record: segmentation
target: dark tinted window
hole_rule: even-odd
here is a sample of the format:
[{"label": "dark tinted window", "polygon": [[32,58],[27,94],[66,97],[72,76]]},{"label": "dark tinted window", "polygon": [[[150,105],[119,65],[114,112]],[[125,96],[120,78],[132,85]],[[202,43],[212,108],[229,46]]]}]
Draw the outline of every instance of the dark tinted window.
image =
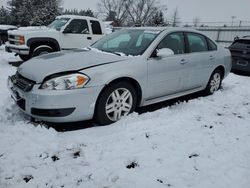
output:
[{"label": "dark tinted window", "polygon": [[214,42],[207,38],[209,50],[212,51],[216,51],[217,50],[217,46]]},{"label": "dark tinted window", "polygon": [[65,30],[66,33],[79,34],[89,34],[89,30],[88,25],[86,20],[77,19],[73,19],[75,20],[72,20]]},{"label": "dark tinted window", "polygon": [[194,52],[201,52],[208,51],[208,48],[206,38],[202,35],[194,33],[187,33],[187,37],[189,45],[189,49],[191,53]]},{"label": "dark tinted window", "polygon": [[100,35],[102,35],[102,30],[99,22],[97,21],[90,20],[92,21],[90,21],[91,25],[93,34]]},{"label": "dark tinted window", "polygon": [[247,40],[242,39],[238,39],[236,40],[235,40],[231,46],[230,47],[230,48],[245,49],[249,49],[250,47],[250,40],[245,39]]},{"label": "dark tinted window", "polygon": [[181,54],[185,53],[185,46],[184,37],[183,33],[174,33],[167,35],[160,43],[157,48],[157,49],[168,48],[172,50],[173,50],[174,54]]},{"label": "dark tinted window", "polygon": [[237,40],[233,43],[236,44],[245,44],[250,45],[250,40],[244,40],[240,39],[242,40]]}]

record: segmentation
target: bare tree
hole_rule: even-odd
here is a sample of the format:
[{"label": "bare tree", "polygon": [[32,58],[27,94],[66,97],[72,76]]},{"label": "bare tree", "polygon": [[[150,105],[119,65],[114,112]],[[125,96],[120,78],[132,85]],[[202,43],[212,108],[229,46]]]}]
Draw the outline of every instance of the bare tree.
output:
[{"label": "bare tree", "polygon": [[180,20],[178,8],[176,8],[173,14],[172,19],[172,26],[174,27],[178,27],[180,25],[181,21]]},{"label": "bare tree", "polygon": [[99,11],[106,14],[106,19],[108,19],[111,21],[115,21],[119,26],[127,19],[128,13],[127,8],[126,10],[127,4],[127,0],[100,0],[100,3],[97,4]]},{"label": "bare tree", "polygon": [[194,27],[198,27],[198,26],[200,23],[200,18],[199,17],[195,17],[193,20],[193,23]]},{"label": "bare tree", "polygon": [[159,0],[127,0],[126,9],[128,10],[128,14],[129,22],[130,22],[134,25],[145,26],[156,13],[162,10],[166,9],[163,5],[162,7],[158,1]]}]

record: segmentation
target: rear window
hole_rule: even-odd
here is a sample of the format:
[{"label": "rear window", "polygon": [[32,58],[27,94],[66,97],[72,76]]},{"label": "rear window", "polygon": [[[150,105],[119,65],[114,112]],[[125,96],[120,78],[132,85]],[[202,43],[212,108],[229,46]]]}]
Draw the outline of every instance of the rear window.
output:
[{"label": "rear window", "polygon": [[211,40],[207,38],[208,43],[209,51],[216,51],[217,49],[217,45]]},{"label": "rear window", "polygon": [[90,21],[91,25],[93,34],[98,35],[102,35],[102,30],[99,22],[97,21],[92,20]]},{"label": "rear window", "polygon": [[239,39],[233,42],[233,44],[228,48],[232,49],[230,48],[235,49],[250,49],[250,40],[245,40]]},{"label": "rear window", "polygon": [[207,42],[205,37],[199,34],[195,33],[187,33],[187,37],[189,45],[189,49],[191,53],[194,52],[203,52],[208,51],[208,49]]},{"label": "rear window", "polygon": [[232,44],[235,44],[238,45],[236,44],[241,45],[243,44],[250,45],[250,40],[237,40]]}]

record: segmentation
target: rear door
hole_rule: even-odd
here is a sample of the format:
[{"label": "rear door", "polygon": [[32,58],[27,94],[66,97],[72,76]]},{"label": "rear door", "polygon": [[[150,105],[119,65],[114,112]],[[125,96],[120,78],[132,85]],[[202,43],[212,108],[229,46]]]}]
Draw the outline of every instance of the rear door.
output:
[{"label": "rear door", "polygon": [[206,85],[210,77],[211,71],[215,62],[216,55],[215,55],[214,51],[210,51],[208,42],[206,37],[200,34],[196,33],[189,32],[187,33],[186,34],[186,39],[188,46],[189,56],[189,60],[190,60],[188,64],[189,70],[189,79],[188,84],[187,84],[185,89],[195,89],[203,86]]},{"label": "rear door", "polygon": [[103,33],[101,25],[99,21],[95,20],[90,20],[90,22],[92,33],[92,40],[91,38],[92,42],[90,43],[93,43],[97,41],[98,40],[103,37],[104,33]]},{"label": "rear door", "polygon": [[89,26],[87,20],[83,19],[73,19],[66,27],[61,35],[61,48],[64,49],[68,49],[81,48],[89,46],[92,42],[92,37]]}]

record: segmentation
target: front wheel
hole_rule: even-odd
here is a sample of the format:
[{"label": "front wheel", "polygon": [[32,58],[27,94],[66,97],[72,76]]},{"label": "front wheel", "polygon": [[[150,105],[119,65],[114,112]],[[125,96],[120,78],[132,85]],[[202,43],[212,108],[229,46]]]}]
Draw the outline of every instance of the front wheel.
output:
[{"label": "front wheel", "polygon": [[126,82],[119,82],[107,87],[100,95],[96,105],[95,115],[95,119],[97,123],[103,125],[107,125],[118,121],[122,118],[120,117],[126,116],[130,113],[134,111],[136,106],[137,102],[136,92],[132,85]]},{"label": "front wheel", "polygon": [[222,81],[222,72],[218,69],[216,70],[215,70],[210,78],[209,82],[205,90],[204,91],[206,95],[210,95],[214,93],[215,92],[220,89]]},{"label": "front wheel", "polygon": [[42,55],[48,54],[53,52],[53,49],[51,47],[47,46],[43,45],[45,46],[40,46],[35,49],[34,50],[32,54],[32,57],[36,57]]}]

